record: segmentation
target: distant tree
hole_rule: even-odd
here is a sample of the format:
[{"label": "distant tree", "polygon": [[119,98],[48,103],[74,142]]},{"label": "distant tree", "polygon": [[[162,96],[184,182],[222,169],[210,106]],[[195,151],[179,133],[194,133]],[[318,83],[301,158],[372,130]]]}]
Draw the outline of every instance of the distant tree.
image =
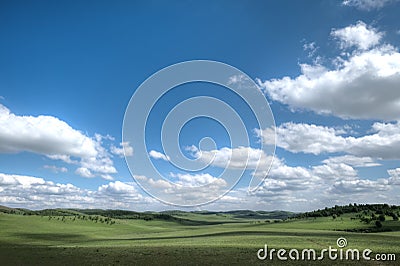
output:
[{"label": "distant tree", "polygon": [[361,216],[360,221],[365,223],[367,224],[371,224],[370,223],[372,219],[367,217],[362,217]]},{"label": "distant tree", "polygon": [[381,221],[377,220],[375,223],[375,225],[377,228],[381,228],[382,226],[382,225]]},{"label": "distant tree", "polygon": [[382,215],[379,215],[378,219],[380,219],[378,220],[382,222],[385,221],[385,215],[381,214]]},{"label": "distant tree", "polygon": [[397,215],[393,212],[391,212],[387,215],[391,216],[394,221],[398,221],[399,219]]}]

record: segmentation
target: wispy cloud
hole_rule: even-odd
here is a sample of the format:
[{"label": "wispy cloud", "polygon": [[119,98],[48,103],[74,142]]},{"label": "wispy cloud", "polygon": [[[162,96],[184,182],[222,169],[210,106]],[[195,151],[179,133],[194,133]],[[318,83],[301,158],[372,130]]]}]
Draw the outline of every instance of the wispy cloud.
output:
[{"label": "wispy cloud", "polygon": [[133,149],[130,145],[129,142],[121,142],[120,145],[120,147],[117,147],[113,145],[110,148],[111,153],[117,155],[121,157],[128,156],[133,156]]},{"label": "wispy cloud", "polygon": [[381,9],[382,8],[385,6],[398,1],[399,0],[344,0],[342,3],[342,5],[346,6],[350,6],[355,7],[360,10],[368,11]]},{"label": "wispy cloud", "polygon": [[58,167],[54,165],[44,165],[43,168],[46,169],[47,169],[55,173],[64,173],[68,172],[68,169],[65,167]]}]

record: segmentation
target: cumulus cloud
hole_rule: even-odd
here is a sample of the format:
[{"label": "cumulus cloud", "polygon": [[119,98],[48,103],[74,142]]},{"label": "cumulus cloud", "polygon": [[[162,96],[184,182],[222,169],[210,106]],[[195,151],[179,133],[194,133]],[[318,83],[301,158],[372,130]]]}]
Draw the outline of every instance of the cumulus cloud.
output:
[{"label": "cumulus cloud", "polygon": [[[400,155],[396,152],[400,149],[400,123],[380,123],[378,122],[373,124],[369,134],[359,137],[348,136],[348,137],[341,136],[342,131],[332,128],[318,125],[288,122],[276,127],[277,141],[277,146],[294,153],[302,152],[318,155],[324,153],[344,152],[350,154],[360,157],[367,157],[383,159],[400,159]],[[260,138],[268,144],[269,136],[273,130],[269,128],[264,130],[256,130]]]},{"label": "cumulus cloud", "polygon": [[282,190],[286,191],[290,191],[303,190],[315,185],[319,181],[319,177],[313,174],[311,170],[304,167],[296,166],[289,166],[285,164],[282,160],[276,159],[273,163],[267,179],[266,178],[263,187],[265,189],[270,190],[268,186],[273,182],[272,180],[279,181],[279,184],[283,185]]},{"label": "cumulus cloud", "polygon": [[382,179],[377,181],[369,180],[344,180],[336,182],[328,191],[329,192],[340,194],[349,194],[368,193],[372,191],[382,191],[389,190],[390,187],[388,185],[387,180]]},{"label": "cumulus cloud", "polygon": [[191,174],[187,173],[169,173],[170,181],[162,179],[155,179],[141,175],[136,175],[135,179],[139,180],[142,185],[146,188],[151,188],[148,192],[156,196],[162,193],[162,200],[168,202],[180,203],[182,205],[190,205],[208,202],[214,200],[219,196],[225,194],[228,184],[226,181],[221,178],[215,177],[210,174],[206,173]]},{"label": "cumulus cloud", "polygon": [[290,122],[281,124],[279,127],[264,129],[266,130],[255,129],[257,134],[266,144],[270,144],[271,134],[276,134],[276,145],[286,150],[297,153],[298,152],[317,154],[324,152],[335,152],[343,150],[347,145],[346,139],[338,134],[336,129],[327,127],[310,124],[297,124]]},{"label": "cumulus cloud", "polygon": [[98,188],[98,191],[104,193],[114,195],[112,194],[117,194],[121,195],[121,194],[125,195],[130,194],[136,194],[138,193],[135,187],[129,184],[121,182],[122,181],[114,181],[116,182],[111,182],[107,184],[103,185]]},{"label": "cumulus cloud", "polygon": [[318,64],[300,64],[301,74],[294,78],[286,77],[264,81],[258,80],[260,86],[266,95],[273,100],[287,105],[293,110],[304,109],[311,110],[319,114],[331,114],[342,118],[394,120],[400,119],[400,91],[398,87],[400,80],[400,54],[396,48],[390,45],[379,43],[383,34],[359,21],[356,25],[351,25],[345,28],[332,30],[332,35],[338,38],[342,47],[357,47],[352,53],[347,52],[334,59],[335,67],[331,68]]},{"label": "cumulus cloud", "polygon": [[[389,170],[390,177],[373,180],[360,178],[351,166],[328,164],[308,168],[287,166],[282,160],[277,160],[271,171],[273,173],[256,192],[250,194],[243,188],[238,188],[231,191],[216,202],[206,207],[218,210],[229,208],[244,209],[264,209],[309,210],[337,204],[348,204],[349,196],[357,195],[357,202],[385,202],[391,204],[396,203],[399,199],[400,177],[400,168]],[[50,208],[118,208],[137,210],[161,209],[166,210],[167,206],[161,205],[151,198],[143,195],[138,189],[135,183],[117,181],[106,183],[93,190],[80,188],[71,184],[60,184],[37,177],[0,173],[0,204],[12,207],[20,207],[37,209]],[[194,191],[189,191],[182,186],[177,186],[164,180],[155,180],[142,176],[136,176],[143,181],[158,185],[158,189],[189,204],[196,199],[211,200],[210,196],[225,190],[223,182],[213,182],[213,186],[201,186]],[[197,177],[174,174],[178,180],[186,181],[187,179],[199,181],[205,183],[214,178],[212,177],[197,175]],[[325,170],[329,168],[334,169],[332,176]],[[349,175],[344,179],[340,176]],[[322,170],[322,166],[328,167]]]},{"label": "cumulus cloud", "polygon": [[386,5],[395,2],[399,1],[397,0],[345,0],[341,3],[345,6],[350,6],[358,8],[356,9],[367,11],[380,9]]},{"label": "cumulus cloud", "polygon": [[152,149],[149,153],[149,155],[151,158],[165,160],[163,161],[168,161],[171,159],[168,156],[160,152],[153,150]]},{"label": "cumulus cloud", "polygon": [[71,184],[67,184],[55,183],[51,181],[47,181],[42,178],[30,176],[6,174],[0,172],[0,204],[10,206],[38,209],[39,208],[132,208],[136,208],[154,202],[151,198],[146,197],[141,194],[132,183],[125,183],[120,181],[110,182],[100,186],[95,190],[83,189]]},{"label": "cumulus cloud", "polygon": [[74,195],[80,192],[80,189],[70,184],[57,184],[50,181],[46,181],[42,178],[33,177],[29,176],[15,175],[11,175],[0,173],[0,186],[3,189],[0,193],[0,202],[5,203],[19,203],[23,204],[29,202],[33,203],[37,200],[42,199],[40,203],[46,205],[46,198],[53,197],[62,197],[69,194]]},{"label": "cumulus cloud", "polygon": [[344,49],[348,48],[355,47],[362,50],[366,50],[370,48],[379,44],[382,37],[383,37],[383,33],[378,31],[374,28],[367,26],[363,21],[358,21],[357,24],[353,25],[340,29],[332,29],[331,35],[339,40],[341,48]]},{"label": "cumulus cloud", "polygon": [[65,122],[51,116],[19,116],[12,113],[4,106],[0,104],[0,152],[11,152],[28,151],[48,155],[54,155],[65,154],[76,157],[89,157],[96,156],[97,152],[95,146],[95,141],[82,133],[72,128]]},{"label": "cumulus cloud", "polygon": [[388,171],[390,178],[366,179],[359,176],[357,170],[351,164],[365,163],[371,161],[365,158],[358,160],[350,157],[350,165],[340,161],[342,158],[335,160],[328,159],[323,161],[323,164],[307,167],[286,165],[284,161],[278,159],[274,160],[269,176],[258,189],[254,193],[250,194],[250,198],[245,200],[249,203],[251,198],[263,206],[271,206],[276,209],[279,206],[284,209],[314,209],[337,204],[348,204],[349,197],[357,194],[357,202],[384,202],[394,204],[400,199],[398,195],[400,188],[400,169],[393,169]]},{"label": "cumulus cloud", "polygon": [[117,172],[110,157],[110,155],[102,145],[103,136],[97,134],[93,137],[89,137],[80,131],[73,128],[65,122],[53,116],[21,116],[11,113],[9,109],[0,104],[0,153],[14,153],[26,151],[44,155],[51,159],[60,160],[70,164],[80,164],[80,168],[75,172],[86,177],[94,175],[106,175],[113,174]]},{"label": "cumulus cloud", "polygon": [[[366,156],[345,155],[327,158],[318,165],[306,167],[302,166],[288,166],[283,159],[273,158],[273,162],[268,175],[262,184],[255,192],[248,195],[243,195],[243,202],[252,205],[248,200],[253,200],[265,204],[259,206],[285,206],[285,208],[294,208],[289,204],[295,204],[309,209],[311,205],[320,208],[322,204],[330,205],[339,203],[344,204],[348,204],[348,196],[355,192],[360,198],[379,199],[384,195],[388,198],[395,193],[396,189],[391,186],[397,182],[396,175],[398,173],[393,170],[390,178],[382,178],[377,180],[365,179],[359,176],[355,167],[370,167],[379,165],[373,158]],[[334,152],[339,152],[332,147],[337,144],[334,138],[338,137],[343,138],[345,144],[349,142],[345,137],[340,136],[338,132],[343,133],[342,130],[335,131],[335,129],[315,126],[309,127],[302,125],[300,129],[307,133],[307,129],[316,130],[319,132],[312,132],[309,137],[300,136],[295,128],[293,134],[298,137],[292,141],[296,144],[305,142],[304,146],[295,146],[302,150],[305,149],[311,152],[319,152],[324,149],[325,144],[333,145],[328,149]],[[209,151],[200,151],[192,147],[190,150],[195,152],[196,157],[205,156],[206,162],[209,158],[214,158],[213,166],[225,167],[227,162],[232,156],[234,149],[223,148],[219,150]],[[242,152],[237,152],[236,158],[241,158],[240,154],[244,154],[249,155],[247,151],[251,149],[255,156],[249,158],[256,158],[250,166],[254,166],[259,159],[259,150],[248,147],[242,147]],[[315,142],[322,133],[318,131],[326,132],[332,139],[327,139],[323,144],[319,144],[315,147],[308,148],[309,145]],[[268,169],[259,168],[251,173],[253,176],[257,176],[265,177]],[[239,168],[244,166],[242,161],[242,164],[231,164]],[[361,146],[365,145],[365,141],[361,142],[357,145]],[[341,145],[340,149],[344,149],[345,145]],[[381,129],[386,127],[375,126]],[[308,142],[308,138],[314,142]],[[286,147],[292,147],[291,143]],[[319,190],[319,194],[314,192]],[[296,127],[295,123],[292,127]]]},{"label": "cumulus cloud", "polygon": [[129,142],[121,142],[120,145],[120,147],[115,147],[117,146],[112,145],[110,149],[111,153],[121,157],[128,156],[133,156],[133,149],[130,145]]},{"label": "cumulus cloud", "polygon": [[397,169],[390,169],[387,171],[390,177],[389,180],[389,184],[396,185],[400,185],[400,168],[395,168]]}]

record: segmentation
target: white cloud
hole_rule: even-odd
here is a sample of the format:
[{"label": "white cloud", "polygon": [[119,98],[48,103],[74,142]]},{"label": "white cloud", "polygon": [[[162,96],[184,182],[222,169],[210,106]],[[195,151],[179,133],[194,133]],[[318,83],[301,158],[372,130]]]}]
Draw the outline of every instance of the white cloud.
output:
[{"label": "white cloud", "polygon": [[[269,176],[264,182],[260,188],[244,200],[249,204],[257,202],[255,206],[270,207],[275,209],[306,210],[310,210],[338,204],[348,204],[349,198],[357,194],[355,202],[366,203],[370,203],[383,202],[391,204],[395,204],[400,198],[398,195],[400,191],[400,168],[389,170],[390,178],[381,178],[374,180],[361,178],[353,167],[345,163],[327,159],[323,164],[309,167],[307,168],[298,166],[294,167],[286,165],[282,160],[274,160]],[[351,163],[359,163],[354,158]],[[369,161],[363,158],[362,162]]]},{"label": "white cloud", "polygon": [[190,149],[194,157],[204,162],[211,162],[211,165],[224,168],[237,169],[255,169],[258,167],[264,166],[264,168],[268,168],[272,161],[273,157],[266,155],[264,151],[260,149],[249,147],[245,147],[241,146],[236,148],[232,148],[224,147],[220,149],[207,151],[203,150],[198,150],[198,148],[194,146],[191,146]]},{"label": "white cloud", "polygon": [[100,177],[106,180],[110,180],[110,181],[115,179],[110,175],[108,174],[101,174]]},{"label": "white cloud", "polygon": [[95,141],[82,133],[72,128],[65,122],[51,116],[18,116],[12,113],[4,106],[0,104],[0,152],[13,152],[28,151],[46,155],[58,155],[65,154],[76,157],[92,157],[97,155],[97,151],[95,145]]},{"label": "white cloud", "polygon": [[0,173],[0,185],[3,186],[14,186],[19,185],[23,187],[24,188],[28,188],[33,185],[38,184],[45,184],[45,183],[44,179],[29,176],[15,175],[11,175]]},{"label": "white cloud", "polygon": [[221,178],[218,178],[206,173],[194,174],[170,173],[171,181],[160,179],[155,180],[152,178],[141,175],[135,176],[149,193],[157,197],[157,196],[162,194],[162,201],[178,203],[184,205],[190,205],[208,202],[214,200],[219,196],[225,193],[228,185],[226,181]]},{"label": "white cloud", "polygon": [[395,168],[397,169],[390,169],[387,171],[390,176],[389,180],[389,184],[398,185],[400,185],[400,168]]},{"label": "white cloud", "polygon": [[[307,42],[303,44],[303,50],[307,52],[309,58],[313,58],[316,54],[316,53],[319,48],[316,44],[315,42]],[[318,57],[314,60],[318,61],[319,59]]]},{"label": "white cloud", "polygon": [[[50,195],[64,195],[69,193],[73,193],[79,191],[80,189],[70,184],[56,184],[50,181],[46,181],[42,178],[38,178],[29,176],[15,175],[11,175],[0,173],[0,186],[6,188],[0,196],[4,196],[2,194],[9,194],[7,196],[11,196],[28,199],[39,194],[43,196]],[[22,192],[25,191],[25,193]]]},{"label": "white cloud", "polygon": [[[342,44],[355,45],[365,50],[355,50],[350,54],[346,53],[343,57],[335,58],[336,67],[332,69],[319,64],[301,64],[301,74],[295,78],[287,77],[258,82],[265,94],[273,100],[288,105],[292,110],[301,109],[311,110],[319,114],[331,114],[342,118],[396,120],[400,119],[400,91],[397,86],[400,82],[400,54],[396,48],[390,45],[377,43],[382,34],[365,26],[365,33],[362,29],[358,34],[356,29],[363,28],[361,21],[359,24],[333,31],[337,36],[341,36]],[[370,35],[374,38],[366,42],[361,41]]]},{"label": "white cloud", "polygon": [[88,168],[82,167],[80,167],[76,169],[75,173],[83,177],[90,178],[95,177],[95,176]]},{"label": "white cloud", "polygon": [[60,160],[66,163],[71,164],[79,164],[79,162],[70,158],[72,157],[68,155],[47,155],[45,156],[53,160]]},{"label": "white cloud", "polygon": [[[354,201],[363,203],[370,202],[385,202],[393,205],[400,200],[399,194],[400,182],[400,168],[389,170],[391,177],[375,180],[361,179],[349,165],[347,170],[344,165],[325,164],[315,167],[306,168],[302,167],[292,167],[284,164],[282,160],[277,160],[271,171],[273,173],[255,193],[248,194],[246,189],[240,188],[233,190],[216,202],[208,205],[207,209],[225,210],[230,209],[282,209],[295,211],[310,210],[338,204],[348,204],[349,196],[358,195]],[[163,205],[149,197],[142,195],[137,188],[136,183],[116,181],[104,184],[93,190],[79,188],[71,184],[59,184],[36,177],[6,174],[0,173],[0,204],[12,207],[20,207],[37,209],[50,208],[120,208],[136,210],[149,210],[154,209],[163,210],[176,207]],[[178,187],[166,181],[166,185],[143,176],[136,178],[159,185],[159,189],[187,203],[199,199],[207,201],[213,193],[226,190],[222,182],[213,182],[214,186],[199,187],[196,191],[189,191],[182,186]],[[329,168],[336,168],[331,176],[329,171],[324,171]],[[344,179],[340,177],[349,174],[353,175]],[[204,176],[198,179],[205,180],[210,179]],[[322,166],[329,166],[323,170]],[[186,176],[182,180],[187,180]]]},{"label": "white cloud", "polygon": [[121,182],[122,181],[114,181],[116,182],[111,182],[107,184],[103,185],[98,188],[98,191],[103,193],[110,194],[133,194],[137,193],[137,191],[135,187],[129,184]]},{"label": "white cloud", "polygon": [[379,180],[375,181],[371,180],[343,180],[335,183],[328,191],[329,192],[340,194],[351,194],[353,195],[359,193],[368,193],[372,191],[384,191],[389,189],[390,188],[387,183],[387,180]]},{"label": "white cloud", "polygon": [[149,156],[152,158],[157,159],[161,159],[165,161],[169,161],[170,160],[169,156],[167,156],[164,154],[160,152],[153,150],[152,149],[149,153]]},{"label": "white cloud", "polygon": [[228,184],[223,179],[215,177],[207,173],[195,174],[183,174],[177,173],[179,174],[170,173],[170,177],[177,178],[177,181],[174,181],[174,183],[187,187],[197,187],[207,185],[213,183],[213,182],[220,183],[224,186]]},{"label": "white cloud", "polygon": [[375,162],[375,160],[370,157],[359,157],[351,155],[345,155],[343,156],[331,157],[328,159],[322,161],[323,163],[328,164],[339,164],[343,163],[356,167],[372,167],[382,165],[380,164]]},{"label": "white cloud", "polygon": [[[284,184],[281,190],[290,191],[294,191],[307,189],[311,186],[313,186],[319,181],[319,177],[315,175],[311,170],[303,167],[297,166],[294,167],[286,165],[282,160],[275,159],[267,178],[264,183],[263,188],[268,190],[270,190],[269,186],[273,181],[272,180],[279,181],[280,184]],[[275,187],[275,193],[277,190]]]},{"label": "white cloud", "polygon": [[368,11],[376,9],[380,9],[386,5],[395,2],[399,0],[344,0],[342,3],[343,5],[348,6],[352,6],[357,8],[358,9]]},{"label": "white cloud", "polygon": [[44,165],[43,168],[46,169],[47,169],[55,173],[64,173],[68,172],[68,169],[65,167],[59,167],[52,165]]},{"label": "white cloud", "polygon": [[340,180],[354,180],[358,179],[358,174],[356,170],[351,166],[347,164],[343,163],[329,163],[327,164],[320,165],[314,166],[312,168],[312,174],[319,177],[324,182],[329,183],[329,181]]},{"label": "white cloud", "polygon": [[78,170],[77,173],[83,173],[87,176],[104,174],[109,175],[117,172],[107,151],[102,145],[102,139],[107,138],[97,134],[92,138],[87,136],[80,131],[74,129],[65,122],[51,116],[21,116],[13,114],[4,106],[0,104],[0,153],[14,153],[26,151],[44,155],[51,159],[60,160],[70,164],[80,164],[80,168],[85,168],[89,171]]},{"label": "white cloud", "polygon": [[147,208],[148,204],[154,202],[152,199],[144,196],[137,190],[134,184],[117,181],[102,185],[95,190],[82,189],[71,184],[62,184],[44,180],[43,178],[29,176],[15,175],[0,173],[0,204],[12,207],[20,207],[37,209],[48,208],[126,208],[135,209],[139,207],[143,208]]},{"label": "white cloud", "polygon": [[340,29],[334,29],[331,31],[331,35],[339,40],[341,48],[344,49],[348,48],[355,47],[362,50],[366,50],[370,48],[379,44],[382,37],[383,37],[383,33],[379,32],[374,28],[367,26],[363,21],[358,21],[357,24],[353,25]]},{"label": "white cloud", "polygon": [[[150,178],[148,179],[141,179],[148,182],[153,188],[160,189],[170,189],[176,187],[173,185],[168,181],[160,179],[156,180]],[[168,190],[163,190],[166,191]]]},{"label": "white cloud", "polygon": [[112,145],[110,149],[111,153],[112,153],[121,157],[128,156],[133,156],[133,149],[130,145],[129,142],[121,142],[120,144],[120,148],[113,145]]},{"label": "white cloud", "polygon": [[264,130],[255,129],[256,133],[266,144],[270,144],[271,134],[276,133],[276,145],[286,150],[297,153],[298,152],[317,154],[324,152],[334,152],[341,151],[348,145],[347,140],[343,137],[338,135],[336,130],[328,127],[306,124],[297,124],[289,122],[288,123],[284,123],[274,129],[268,128]]},{"label": "white cloud", "polygon": [[[340,135],[341,132],[333,128],[315,125],[305,124],[301,123],[297,124],[289,122],[276,127],[277,146],[294,153],[309,153],[317,155],[325,153],[343,152],[361,157],[367,157],[383,159],[400,159],[400,155],[396,152],[400,149],[400,123],[374,123],[371,130],[372,134],[359,137],[350,136],[346,137]],[[256,130],[259,136],[268,144],[270,135],[273,129],[265,129],[264,131]]]},{"label": "white cloud", "polygon": [[241,74],[240,75],[236,75],[229,77],[228,84],[228,85],[231,84],[238,84],[242,83],[248,79],[247,77]]}]

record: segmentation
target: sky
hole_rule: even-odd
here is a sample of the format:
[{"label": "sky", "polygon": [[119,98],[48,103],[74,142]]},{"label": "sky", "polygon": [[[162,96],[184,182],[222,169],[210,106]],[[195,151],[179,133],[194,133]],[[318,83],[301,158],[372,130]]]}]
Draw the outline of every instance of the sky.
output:
[{"label": "sky", "polygon": [[[194,210],[227,210],[240,209],[306,211],[330,206],[353,203],[379,203],[400,204],[400,26],[398,19],[400,2],[395,0],[293,1],[11,1],[0,1],[0,205],[37,209],[63,207],[72,208],[116,208],[142,211],[175,209]],[[149,77],[168,66],[191,60],[207,60],[219,62],[232,66],[246,74],[230,77],[228,84],[239,87],[245,82],[255,83],[255,91],[272,112],[275,123],[262,128],[255,119],[254,108],[225,86],[204,82],[191,82],[173,88],[160,97],[149,114],[146,126],[138,122],[140,111],[133,114],[130,123],[146,129],[144,139],[132,134],[128,142],[123,137],[124,116],[132,97]],[[209,101],[191,108],[198,116],[180,125],[178,133],[173,126],[162,134],[169,113],[188,99],[205,96],[224,102],[236,111],[244,125],[250,143],[233,146],[230,140],[241,128],[226,128],[237,117],[222,115],[222,122],[200,114],[221,114]],[[198,171],[189,171],[174,165],[178,152],[167,153],[164,146],[175,140],[184,157],[198,166],[208,166]],[[188,208],[161,202],[145,191],[146,186],[156,194],[176,198],[178,203],[211,203]],[[229,173],[244,172],[240,181],[225,195],[231,181],[220,176],[226,169]],[[149,175],[140,162],[147,157],[164,179]],[[252,177],[265,178],[255,192],[247,190]],[[175,185],[196,189],[176,192]],[[147,152],[139,152],[136,146],[146,143]],[[262,148],[276,145],[275,155]],[[156,89],[148,88],[143,95],[149,98]],[[171,123],[180,119],[172,115]]]}]

